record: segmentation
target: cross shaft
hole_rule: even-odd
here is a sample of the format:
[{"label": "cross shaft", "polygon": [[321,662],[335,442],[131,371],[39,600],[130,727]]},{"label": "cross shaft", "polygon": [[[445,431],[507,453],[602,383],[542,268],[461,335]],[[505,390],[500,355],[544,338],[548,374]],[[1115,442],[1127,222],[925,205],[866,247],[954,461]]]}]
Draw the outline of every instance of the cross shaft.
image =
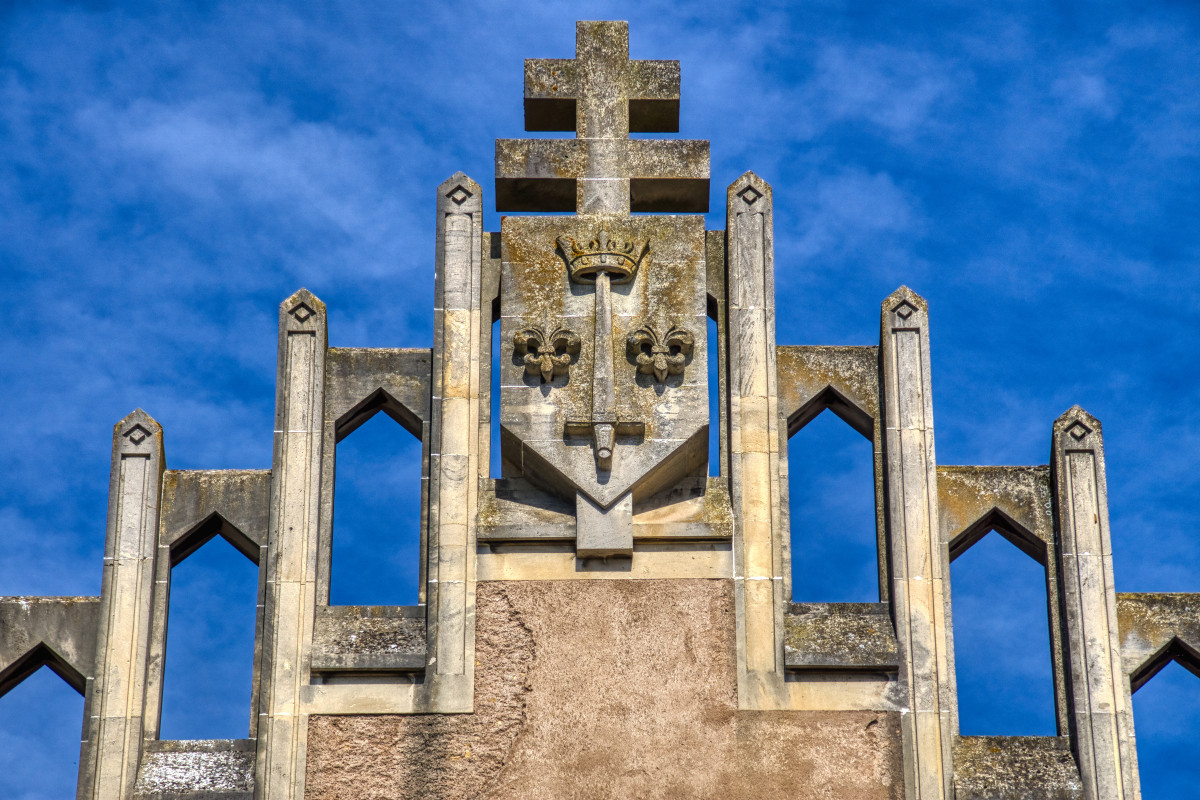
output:
[{"label": "cross shaft", "polygon": [[579,21],[577,25],[576,59],[526,59],[525,64],[525,127],[527,131],[575,131],[580,138],[627,138],[630,132],[678,132],[680,70],[679,61],[628,60],[628,23]]},{"label": "cross shaft", "polygon": [[496,194],[498,211],[571,211],[591,215],[625,215],[632,211],[703,213],[708,211],[709,151],[708,141],[628,139],[630,132],[677,132],[680,74],[678,61],[629,61],[627,22],[578,22],[576,59],[532,59],[525,62],[525,114],[527,131],[575,130],[576,140],[496,140]]}]

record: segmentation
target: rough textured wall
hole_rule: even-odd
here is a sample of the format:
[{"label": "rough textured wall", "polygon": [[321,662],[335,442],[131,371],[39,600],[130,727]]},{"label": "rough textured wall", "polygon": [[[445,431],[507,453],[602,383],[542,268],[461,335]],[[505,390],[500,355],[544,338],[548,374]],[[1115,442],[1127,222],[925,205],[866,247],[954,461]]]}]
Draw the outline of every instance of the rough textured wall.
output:
[{"label": "rough textured wall", "polygon": [[901,798],[903,792],[898,715],[873,712],[737,712],[733,586],[728,580],[480,582],[477,597],[476,714],[456,716],[313,717],[309,725],[307,797],[311,800],[380,800],[384,798],[496,798],[562,800],[569,798],[818,798],[857,800]]}]

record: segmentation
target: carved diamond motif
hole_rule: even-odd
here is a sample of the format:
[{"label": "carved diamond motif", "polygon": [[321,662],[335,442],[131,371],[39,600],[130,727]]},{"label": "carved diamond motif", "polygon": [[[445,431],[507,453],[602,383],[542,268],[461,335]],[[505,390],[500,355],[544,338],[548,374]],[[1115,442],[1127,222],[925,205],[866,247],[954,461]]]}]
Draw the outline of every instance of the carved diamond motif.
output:
[{"label": "carved diamond motif", "polygon": [[1080,441],[1091,432],[1091,429],[1076,420],[1067,430],[1067,433],[1071,435],[1076,441]]},{"label": "carved diamond motif", "polygon": [[457,205],[460,205],[473,195],[460,185],[458,185],[445,196]]},{"label": "carved diamond motif", "polygon": [[311,317],[312,317],[315,312],[304,303],[300,302],[289,311],[292,316],[300,322],[304,322]]},{"label": "carved diamond motif", "polygon": [[140,444],[151,435],[149,431],[139,424],[134,425],[122,435],[136,445]]},{"label": "carved diamond motif", "polygon": [[906,301],[904,301],[894,309],[894,313],[903,320],[907,320],[917,309]]},{"label": "carved diamond motif", "polygon": [[752,205],[763,196],[762,193],[757,190],[752,186],[748,186],[737,194],[748,205]]}]

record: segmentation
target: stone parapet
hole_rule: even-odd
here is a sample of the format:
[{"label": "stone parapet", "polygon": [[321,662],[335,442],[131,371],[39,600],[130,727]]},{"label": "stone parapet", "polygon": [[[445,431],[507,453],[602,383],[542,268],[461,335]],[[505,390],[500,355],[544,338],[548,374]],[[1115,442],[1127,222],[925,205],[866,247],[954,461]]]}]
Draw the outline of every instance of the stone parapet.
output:
[{"label": "stone parapet", "polygon": [[[630,133],[678,131],[680,63],[630,60],[627,23],[585,20],[576,26],[576,57],[525,62],[525,129],[575,131],[576,138],[496,141],[495,209],[545,214],[502,217],[499,232],[484,232],[484,189],[459,171],[435,189],[433,346],[426,348],[331,348],[327,306],[304,288],[279,305],[273,454],[270,470],[167,470],[162,426],[139,408],[114,427],[100,597],[0,597],[0,696],[46,665],[86,697],[77,800],[319,800],[367,797],[609,798],[649,796],[790,798],[812,793],[839,800],[1137,800],[1140,793],[1130,695],[1173,659],[1200,676],[1200,594],[1115,593],[1101,424],[1077,406],[1052,424],[1049,465],[940,467],[936,462],[930,303],[903,285],[881,303],[879,342],[851,347],[776,343],[774,188],[751,171],[727,187],[725,230],[707,230],[711,150],[706,140],[630,139]],[[1056,737],[959,736],[949,563],[994,531],[1044,568],[1058,732]],[[218,535],[259,567],[259,583],[248,739],[186,742],[159,740],[172,569]],[[330,606],[338,443],[381,411],[421,442],[419,585],[417,606]],[[789,511],[788,439],[828,409],[872,444],[879,603],[793,603],[791,551],[817,534]]]}]

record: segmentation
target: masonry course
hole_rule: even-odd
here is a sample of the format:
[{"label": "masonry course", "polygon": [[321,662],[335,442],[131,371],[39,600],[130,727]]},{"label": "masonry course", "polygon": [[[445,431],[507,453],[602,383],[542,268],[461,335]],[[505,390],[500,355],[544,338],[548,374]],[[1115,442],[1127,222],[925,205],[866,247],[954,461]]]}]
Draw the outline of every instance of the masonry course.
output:
[{"label": "masonry course", "polygon": [[[80,598],[0,597],[0,696],[46,665],[86,697],[77,800],[333,800],[337,798],[827,798],[831,800],[1136,800],[1140,793],[1130,695],[1172,660],[1200,675],[1200,594],[1115,593],[1102,424],[1078,405],[1047,424],[1049,463],[1025,466],[939,466],[936,457],[932,360],[937,309],[905,285],[881,301],[879,341],[851,347],[776,344],[773,186],[749,171],[726,188],[724,230],[709,230],[709,142],[629,136],[679,131],[679,62],[630,60],[626,22],[578,22],[575,58],[525,61],[525,129],[574,132],[575,138],[498,140],[492,190],[457,172],[435,189],[434,331],[429,349],[330,348],[329,309],[305,288],[281,302],[272,470],[171,471],[162,426],[139,408],[115,425],[101,596]],[[1058,731],[1051,737],[964,737],[959,734],[949,563],[994,530],[1044,567]],[[172,569],[219,535],[259,568],[254,662],[247,739],[190,742],[160,740],[159,723]],[[381,412],[422,442],[419,600],[415,606],[330,606],[336,444]],[[878,551],[879,603],[792,603],[787,440],[828,408],[871,443]],[[489,203],[508,215],[497,232],[482,230]],[[492,474],[492,432],[498,433],[500,473]],[[497,371],[499,416],[492,418],[493,369]]]}]

